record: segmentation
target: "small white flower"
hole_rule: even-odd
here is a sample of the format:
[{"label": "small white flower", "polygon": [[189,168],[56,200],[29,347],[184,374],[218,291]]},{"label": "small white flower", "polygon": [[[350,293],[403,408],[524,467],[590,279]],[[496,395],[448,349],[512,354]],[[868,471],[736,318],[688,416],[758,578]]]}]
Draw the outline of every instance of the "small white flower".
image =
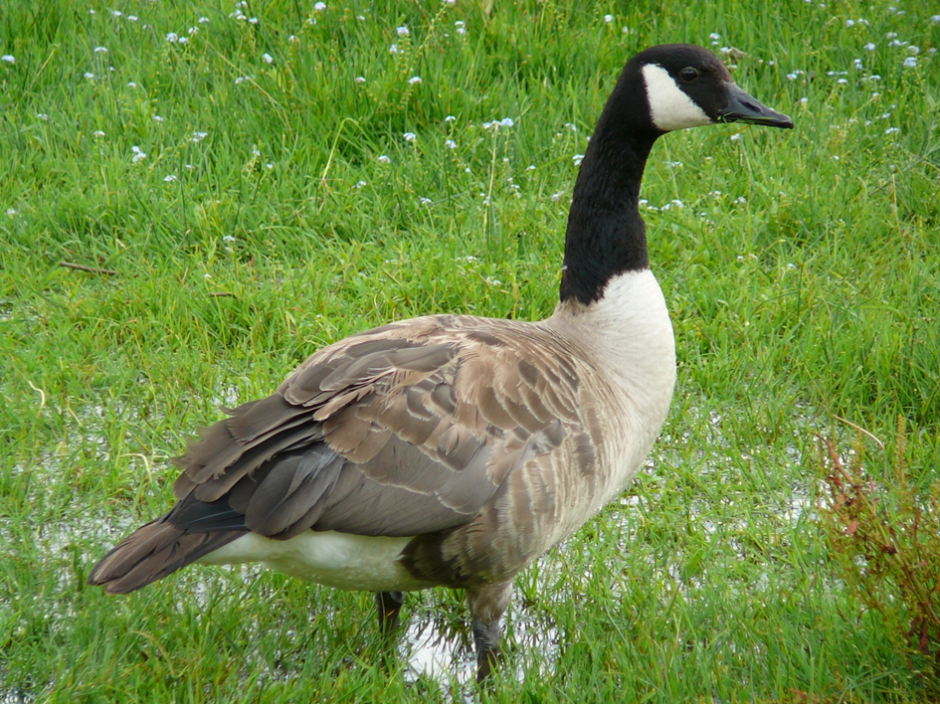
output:
[{"label": "small white flower", "polygon": [[248,22],[253,25],[258,25],[259,21],[257,17],[251,17],[253,18],[249,18]]},{"label": "small white flower", "polygon": [[135,22],[140,21],[138,17],[134,15],[127,15],[126,19],[131,22]]},{"label": "small white flower", "polygon": [[425,197],[423,197],[419,198],[419,200],[422,205],[430,205],[434,202],[430,199]]},{"label": "small white flower", "polygon": [[407,26],[398,26],[396,30],[397,35],[401,37],[410,36],[410,31]]},{"label": "small white flower", "polygon": [[379,163],[387,164],[391,162],[390,158],[386,155],[380,155],[378,158]]},{"label": "small white flower", "polygon": [[895,32],[889,32],[886,34],[886,38],[891,39],[895,38],[899,35]]},{"label": "small white flower", "polygon": [[577,154],[573,156],[573,161],[575,166],[579,166],[582,163],[584,156],[583,154]]},{"label": "small white flower", "polygon": [[741,135],[740,133],[736,133],[736,134],[731,135],[730,140],[733,141],[737,141],[741,139]]},{"label": "small white flower", "polygon": [[560,191],[555,193],[550,196],[550,200],[553,202],[558,202],[564,195],[564,191]]},{"label": "small white flower", "polygon": [[731,48],[726,46],[719,48],[720,53],[724,54],[728,54],[731,52]]},{"label": "small white flower", "polygon": [[852,19],[847,19],[845,23],[847,27],[852,27],[856,24],[854,20]]},{"label": "small white flower", "polygon": [[367,182],[363,180],[358,181],[355,188],[360,189],[367,185]]},{"label": "small white flower", "polygon": [[165,121],[163,117],[159,115],[154,115],[152,119],[156,122],[161,123]]},{"label": "small white flower", "polygon": [[801,104],[805,105],[809,102],[807,97],[802,97],[800,100]]},{"label": "small white flower", "polygon": [[848,84],[848,80],[844,78],[840,78],[839,80],[838,78],[837,84],[842,85],[846,85]]},{"label": "small white flower", "polygon": [[200,24],[206,24],[210,22],[210,18],[203,16],[202,16],[198,18],[197,22]]},{"label": "small white flower", "polygon": [[102,46],[98,46],[92,51],[96,54],[105,54],[109,53],[107,48]]},{"label": "small white flower", "polygon": [[237,77],[235,80],[235,85],[239,85],[245,82],[252,80],[250,77],[246,76],[240,76],[242,77]]},{"label": "small white flower", "polygon": [[896,127],[891,127],[885,130],[885,134],[888,135],[898,133],[900,132],[900,128]]},{"label": "small white flower", "polygon": [[189,164],[185,164],[184,167],[186,170],[190,171],[194,170],[195,167],[193,165]]},{"label": "small white flower", "polygon": [[321,12],[327,9],[326,3],[322,2],[318,2],[314,5],[314,9],[318,12]]},{"label": "small white flower", "polygon": [[[120,11],[116,10],[111,10],[111,12],[112,16],[118,18],[122,16],[124,14]],[[88,14],[96,14],[94,10],[90,10]]]},{"label": "small white flower", "polygon": [[173,43],[179,41],[179,36],[175,33],[171,32],[166,34],[166,41]]},{"label": "small white flower", "polygon": [[861,59],[857,58],[853,60],[853,65],[856,70],[862,70],[863,68],[863,63]]},{"label": "small white flower", "polygon": [[0,61],[11,64],[14,64],[16,60],[14,56],[12,55],[7,54],[7,55],[0,56]]},{"label": "small white flower", "polygon": [[298,37],[295,35],[291,35],[287,38],[290,43],[294,43],[298,41]]},{"label": "small white flower", "polygon": [[414,142],[416,141],[416,137],[415,133],[411,132],[407,132],[403,134],[403,137],[406,141],[410,142]]},{"label": "small white flower", "polygon": [[525,171],[533,171],[537,168],[533,165],[530,165],[526,167]]},{"label": "small white flower", "polygon": [[609,24],[613,22],[614,17],[610,14],[606,14],[603,18],[605,23]]},{"label": "small white flower", "polygon": [[443,0],[444,4],[453,6],[456,2],[456,0]]},{"label": "small white flower", "polygon": [[198,143],[208,136],[209,133],[196,131],[192,136],[191,141],[195,143]]},{"label": "small white flower", "polygon": [[409,85],[413,85],[422,83],[423,82],[421,77],[419,76],[412,76],[408,81]]},{"label": "small white flower", "polygon": [[913,68],[917,67],[918,63],[917,57],[912,56],[905,58],[902,65],[906,68]]},{"label": "small white flower", "polygon": [[457,146],[456,142],[450,139],[449,139],[445,141],[445,146],[450,149],[455,149]]},{"label": "small white flower", "polygon": [[456,32],[462,35],[466,34],[466,29],[464,21],[455,21]]},{"label": "small white flower", "polygon": [[735,202],[739,204],[745,204],[747,203],[747,199],[745,197],[741,196],[737,198]]},{"label": "small white flower", "polygon": [[165,176],[163,180],[165,182],[169,183],[174,182],[178,180],[176,175],[170,174],[166,176]]},{"label": "small white flower", "polygon": [[272,56],[268,53],[264,53],[263,55],[262,53],[262,59],[268,64],[273,64],[274,60]]},{"label": "small white flower", "polygon": [[12,208],[10,208],[6,210],[6,215],[11,218],[15,217],[18,214],[16,210]]},{"label": "small white flower", "polygon": [[912,45],[907,47],[907,51],[912,55],[914,55],[919,54],[920,50],[919,46]]},{"label": "small white flower", "polygon": [[84,79],[91,80],[95,79],[95,74],[94,74],[90,72],[85,72],[83,75]]},{"label": "small white flower", "polygon": [[391,44],[389,48],[389,53],[392,54],[397,54],[399,51],[397,44]]},{"label": "small white flower", "polygon": [[365,83],[367,79],[363,76],[359,76],[354,79],[355,83],[360,84]]},{"label": "small white flower", "polygon": [[196,34],[199,30],[197,27],[193,26],[194,27],[190,27],[187,31],[187,34],[192,35]]},{"label": "small white flower", "polygon": [[221,239],[225,242],[235,242],[236,238],[234,236],[230,235],[224,235]]},{"label": "small white flower", "polygon": [[186,37],[181,37],[177,40],[179,44],[184,45],[188,43],[189,39]]},{"label": "small white flower", "polygon": [[453,115],[447,115],[444,121],[447,122],[452,122],[456,121],[456,117]]},{"label": "small white flower", "polygon": [[940,15],[933,15],[930,19],[932,23],[940,23]]},{"label": "small white flower", "polygon": [[135,145],[131,148],[134,155],[132,158],[132,163],[136,163],[143,160],[147,158],[147,154],[143,152],[140,148]]},{"label": "small white flower", "polygon": [[137,83],[132,81],[127,83],[127,87],[133,89],[137,88]]},{"label": "small white flower", "polygon": [[97,138],[102,138],[106,136],[104,132],[100,130],[97,130],[93,132],[93,136]]},{"label": "small white flower", "polygon": [[50,117],[46,114],[42,113],[37,113],[36,117],[41,120],[48,121]]},{"label": "small white flower", "polygon": [[709,36],[710,39],[715,41],[720,40],[721,36],[719,33],[711,33]]},{"label": "small white flower", "polygon": [[514,122],[512,118],[508,117],[507,117],[498,122],[500,123],[499,124],[504,127],[512,127],[514,126]]}]

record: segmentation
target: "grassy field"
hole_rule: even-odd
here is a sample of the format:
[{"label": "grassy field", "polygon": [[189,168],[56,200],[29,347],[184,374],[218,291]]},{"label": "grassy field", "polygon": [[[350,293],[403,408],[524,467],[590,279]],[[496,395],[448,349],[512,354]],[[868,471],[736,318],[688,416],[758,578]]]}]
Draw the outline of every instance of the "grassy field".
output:
[{"label": "grassy field", "polygon": [[[0,661],[0,702],[246,702],[491,701],[916,702],[934,698],[926,661],[903,651],[877,611],[868,611],[833,569],[817,517],[821,491],[817,435],[846,448],[860,441],[873,477],[901,459],[923,485],[937,478],[940,443],[940,7],[926,0],[672,3],[504,2],[269,2],[0,0]],[[221,407],[267,394],[296,364],[322,345],[391,319],[446,311],[537,320],[550,314],[556,299],[567,205],[587,136],[626,58],[644,46],[677,41],[699,43],[722,53],[745,90],[797,121],[793,132],[726,126],[669,135],[655,147],[643,186],[652,260],[674,317],[680,380],[668,425],[644,473],[620,501],[520,578],[508,621],[509,661],[491,692],[474,695],[467,612],[459,594],[438,590],[408,597],[400,657],[384,670],[371,595],[328,590],[255,569],[193,568],[125,598],[84,586],[90,566],[131,527],[168,509],[176,471],[167,461]]]}]

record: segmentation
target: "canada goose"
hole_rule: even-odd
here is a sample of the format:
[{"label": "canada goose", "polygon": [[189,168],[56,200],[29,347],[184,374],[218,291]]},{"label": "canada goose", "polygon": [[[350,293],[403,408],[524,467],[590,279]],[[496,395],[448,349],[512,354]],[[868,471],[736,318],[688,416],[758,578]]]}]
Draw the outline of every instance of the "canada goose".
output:
[{"label": "canada goose", "polygon": [[382,631],[393,630],[405,591],[441,586],[467,590],[480,680],[488,675],[497,651],[514,576],[578,528],[627,485],[645,459],[667,416],[676,374],[673,332],[663,295],[649,267],[644,224],[638,208],[641,179],[653,142],[666,132],[707,124],[738,121],[791,129],[791,118],[767,108],[738,87],[717,57],[701,47],[675,44],[649,48],[628,61],[601,115],[580,168],[569,215],[559,303],[551,318],[535,323],[442,314],[397,322],[348,337],[313,354],[269,397],[241,405],[204,432],[176,462],[184,470],[174,485],[178,503],[165,515],[139,528],[103,558],[88,580],[116,594],[134,591],[191,563],[234,564],[254,562],[331,587],[375,591]]}]

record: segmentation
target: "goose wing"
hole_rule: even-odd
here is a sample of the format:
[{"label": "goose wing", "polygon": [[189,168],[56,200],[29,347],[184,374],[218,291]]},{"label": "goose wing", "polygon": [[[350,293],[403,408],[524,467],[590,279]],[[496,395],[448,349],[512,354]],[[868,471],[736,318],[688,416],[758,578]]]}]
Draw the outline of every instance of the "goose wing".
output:
[{"label": "goose wing", "polygon": [[530,459],[559,447],[578,418],[578,377],[568,351],[556,337],[532,324],[441,315],[384,326],[349,338],[324,349],[306,361],[270,397],[230,410],[230,417],[209,427],[177,462],[185,469],[174,487],[180,502],[167,518],[177,526],[206,531],[246,529],[269,537],[287,539],[311,528],[365,535],[410,536],[440,532],[465,524],[496,496],[508,475]]}]

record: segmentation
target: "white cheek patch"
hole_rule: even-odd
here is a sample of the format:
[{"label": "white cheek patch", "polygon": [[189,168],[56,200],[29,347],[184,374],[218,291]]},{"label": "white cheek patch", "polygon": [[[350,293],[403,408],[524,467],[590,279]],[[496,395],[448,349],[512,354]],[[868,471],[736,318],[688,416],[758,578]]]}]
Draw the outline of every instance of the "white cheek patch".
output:
[{"label": "white cheek patch", "polygon": [[679,87],[667,71],[659,65],[647,64],[642,68],[653,125],[665,132],[710,124],[713,122],[698,105],[683,91]]}]

